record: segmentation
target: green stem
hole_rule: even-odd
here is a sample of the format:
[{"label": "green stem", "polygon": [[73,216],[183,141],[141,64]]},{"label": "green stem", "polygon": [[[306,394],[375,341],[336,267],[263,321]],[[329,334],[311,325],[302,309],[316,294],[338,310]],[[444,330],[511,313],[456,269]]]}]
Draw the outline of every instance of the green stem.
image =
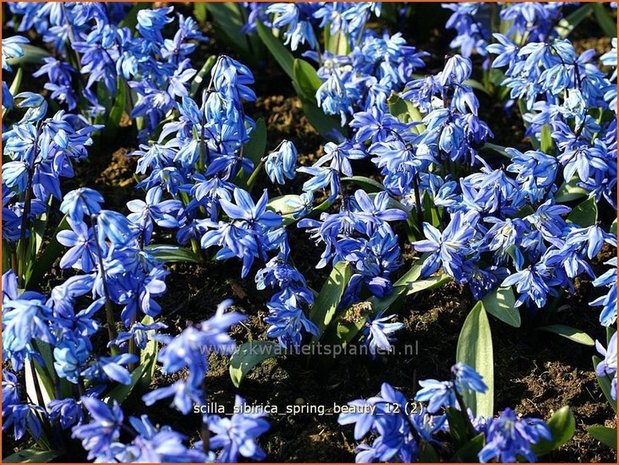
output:
[{"label": "green stem", "polygon": [[[99,269],[101,276],[105,300],[105,305],[106,321],[108,332],[108,339],[110,342],[116,338],[117,334],[115,326],[114,310],[112,300],[111,302],[105,271],[101,247],[98,238],[98,229],[97,218],[93,215],[93,219],[95,231],[95,240]],[[118,347],[114,344],[111,348],[112,353],[118,353]]]},{"label": "green stem", "polygon": [[420,235],[423,231],[423,215],[421,203],[420,192],[418,180],[418,176],[416,173],[413,177],[413,186],[415,198],[416,212],[417,224]]},{"label": "green stem", "polygon": [[457,390],[455,386],[455,380],[454,383],[454,387],[453,387],[458,404],[461,412],[464,418],[471,437],[476,436],[477,432],[471,421],[471,420],[468,414],[467,408],[461,395]]},{"label": "green stem", "polygon": [[247,182],[247,185],[248,191],[252,191],[251,190],[258,176],[261,172],[264,167],[264,161],[260,161],[259,165],[254,170],[251,175]]}]

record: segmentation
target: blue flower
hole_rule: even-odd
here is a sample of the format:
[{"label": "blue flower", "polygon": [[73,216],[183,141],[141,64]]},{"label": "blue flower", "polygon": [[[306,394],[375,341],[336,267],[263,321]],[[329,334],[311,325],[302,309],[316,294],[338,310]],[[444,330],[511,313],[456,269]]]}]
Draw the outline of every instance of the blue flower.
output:
[{"label": "blue flower", "polygon": [[533,301],[538,308],[543,308],[549,295],[554,296],[558,292],[551,287],[560,283],[560,279],[553,277],[552,272],[544,263],[537,263],[521,271],[516,272],[505,278],[501,285],[503,287],[515,285],[519,295],[515,304],[519,306],[531,300]]},{"label": "blue flower", "polygon": [[450,381],[439,381],[432,379],[418,381],[421,387],[422,387],[415,396],[415,400],[429,403],[427,408],[430,413],[436,413],[443,407],[447,408],[456,406],[456,399],[454,383]]},{"label": "blue flower", "polygon": [[393,321],[397,318],[396,314],[384,317],[377,317],[369,320],[365,325],[363,332],[365,336],[364,342],[369,348],[370,353],[373,357],[378,351],[388,352],[392,350],[393,333],[403,328],[405,324]]},{"label": "blue flower", "polygon": [[89,357],[91,349],[84,339],[71,340],[67,339],[58,344],[53,350],[54,362],[54,368],[60,378],[64,378],[75,384],[78,384],[78,379],[85,363]]},{"label": "blue flower", "polygon": [[182,203],[177,200],[162,200],[163,191],[159,186],[148,190],[144,201],[137,199],[127,202],[127,208],[132,212],[126,218],[139,228],[142,242],[145,245],[150,243],[155,223],[160,226],[166,228],[174,228],[179,226],[178,216],[182,208]]},{"label": "blue flower", "polygon": [[131,376],[128,370],[124,365],[128,365],[136,362],[140,359],[135,355],[127,353],[108,357],[100,357],[81,373],[85,379],[100,382],[106,382],[111,380],[124,385],[130,385],[132,381]]},{"label": "blue flower", "polygon": [[4,416],[4,410],[10,406],[19,403],[19,384],[16,376],[11,372],[3,368],[2,375],[2,394],[3,414]]},{"label": "blue flower", "polygon": [[187,367],[189,375],[188,380],[179,380],[171,386],[160,388],[143,396],[143,400],[148,406],[159,400],[174,395],[174,404],[182,413],[188,414],[193,403],[205,402],[202,390],[202,381],[208,369],[208,352],[230,353],[234,349],[235,343],[227,333],[231,326],[243,320],[244,316],[233,312],[225,313],[226,309],[231,305],[231,301],[224,301],[218,306],[216,314],[208,320],[204,321],[195,327],[191,326],[187,328],[179,335],[174,337],[160,335],[156,338],[166,345],[159,351],[158,360],[162,365],[162,369],[165,373],[173,374]]},{"label": "blue flower", "polygon": [[225,199],[220,200],[221,207],[231,220],[236,220],[243,226],[249,229],[261,230],[275,227],[280,225],[282,220],[280,216],[273,212],[266,210],[268,198],[266,189],[256,204],[247,192],[241,189],[235,189],[234,194],[235,204]]},{"label": "blue flower", "polygon": [[265,252],[274,246],[269,237],[269,233],[282,223],[282,217],[274,212],[267,210],[268,195],[266,189],[256,204],[245,190],[235,188],[234,193],[235,204],[223,198],[219,200],[222,210],[228,215],[230,222],[223,222],[215,223],[209,219],[200,223],[209,230],[202,236],[201,243],[202,247],[206,248],[216,245],[223,246],[216,256],[217,260],[236,256],[243,259],[242,278],[247,275],[253,262],[256,257],[266,260]]},{"label": "blue flower", "polygon": [[11,71],[11,68],[8,62],[9,60],[22,57],[24,53],[21,45],[29,43],[29,41],[27,38],[20,36],[11,36],[13,37],[2,38],[2,69],[7,71]]},{"label": "blue flower", "polygon": [[513,410],[506,408],[498,418],[489,420],[485,429],[486,443],[478,455],[480,461],[484,464],[493,460],[503,462],[517,462],[521,459],[525,459],[530,462],[536,461],[536,456],[531,447],[544,439],[548,441],[552,440],[552,434],[546,423],[539,419],[520,419]]},{"label": "blue flower", "polygon": [[13,433],[16,440],[20,440],[28,432],[31,434],[34,440],[38,440],[43,432],[43,427],[41,422],[41,418],[46,418],[46,413],[44,409],[38,405],[27,403],[21,403],[10,405],[5,410],[3,401],[3,432],[13,426]]},{"label": "blue flower", "polygon": [[269,429],[269,423],[263,418],[264,414],[260,413],[244,413],[242,410],[246,400],[236,395],[235,402],[235,414],[230,418],[222,418],[216,415],[208,416],[207,420],[208,428],[214,435],[209,438],[209,447],[215,450],[219,450],[218,460],[222,462],[237,462],[239,457],[255,460],[262,460],[267,456],[257,443],[257,439]]},{"label": "blue flower", "polygon": [[88,273],[92,271],[96,268],[97,258],[97,247],[92,229],[87,227],[85,223],[75,223],[71,220],[69,223],[73,230],[64,230],[59,232],[56,237],[59,243],[66,247],[71,247],[61,259],[60,268],[74,267]]},{"label": "blue flower", "polygon": [[269,309],[269,315],[265,318],[265,322],[270,325],[267,330],[267,336],[273,338],[277,338],[280,343],[283,347],[297,347],[301,344],[303,334],[308,333],[318,337],[320,330],[305,314],[302,309],[294,306],[292,302],[280,302],[276,300],[271,300],[267,305]]},{"label": "blue flower", "polygon": [[110,241],[113,245],[120,246],[126,245],[135,238],[135,232],[132,228],[132,225],[128,218],[118,212],[109,210],[100,210],[97,216],[97,226],[96,228],[98,244],[104,244],[106,239]]},{"label": "blue flower", "polygon": [[453,11],[452,15],[445,24],[445,28],[455,29],[457,33],[456,37],[450,43],[450,48],[459,48],[461,54],[465,57],[470,57],[474,51],[485,57],[487,53],[486,48],[491,35],[490,12],[486,5],[479,3],[449,3],[442,6]]},{"label": "blue flower", "polygon": [[318,44],[311,22],[311,15],[317,8],[315,5],[304,3],[295,4],[291,3],[275,3],[269,5],[266,9],[266,13],[276,15],[272,26],[279,29],[285,29],[284,32],[285,45],[289,45],[292,51],[296,51],[299,45],[307,43],[310,48],[316,48]]},{"label": "blue flower", "polygon": [[53,400],[47,405],[48,411],[49,409],[50,420],[54,421],[58,421],[63,429],[68,429],[83,421],[84,412],[79,402],[71,398],[67,398],[65,399]]},{"label": "blue flower", "polygon": [[55,340],[54,336],[50,330],[49,323],[54,321],[52,310],[45,303],[45,296],[32,291],[27,291],[15,298],[3,297],[3,313],[2,317],[3,337],[3,350],[12,356],[15,370],[21,368],[21,363],[13,357],[29,350],[30,343],[33,338],[52,344]]},{"label": "blue flower", "polygon": [[451,367],[451,371],[455,378],[455,385],[458,392],[463,393],[465,390],[480,393],[485,393],[488,389],[487,385],[483,382],[482,378],[472,367],[460,362]]},{"label": "blue flower", "polygon": [[102,459],[109,461],[113,460],[112,444],[118,440],[124,417],[123,413],[117,401],[114,400],[111,407],[96,398],[90,397],[81,397],[81,404],[87,409],[90,415],[90,422],[78,424],[72,428],[72,437],[82,440],[82,445],[88,452],[88,459],[91,460],[95,458]]},{"label": "blue flower", "polygon": [[66,214],[72,220],[76,223],[81,223],[86,215],[89,217],[98,213],[104,200],[100,193],[92,189],[84,187],[71,191],[65,195],[60,207],[60,211]]},{"label": "blue flower", "polygon": [[608,327],[614,324],[617,318],[617,258],[615,257],[604,263],[611,266],[608,270],[593,281],[593,285],[596,287],[608,287],[608,293],[596,299],[589,304],[592,306],[603,306],[599,319],[602,325]]},{"label": "blue flower", "polygon": [[617,333],[615,332],[608,342],[607,350],[596,340],[596,347],[598,352],[605,358],[596,365],[596,375],[599,377],[604,377],[611,378],[611,395],[612,399],[617,400],[617,395]]},{"label": "blue flower", "polygon": [[442,233],[438,229],[425,222],[423,228],[426,239],[414,242],[413,247],[420,252],[430,252],[431,254],[425,262],[422,273],[427,276],[436,271],[441,265],[448,274],[460,282],[465,278],[464,264],[466,259],[472,252],[471,244],[476,232],[475,227],[479,216],[473,212],[464,216],[461,212],[456,212],[452,217],[449,224]]},{"label": "blue flower", "polygon": [[[356,462],[363,463],[378,461],[390,461],[395,457],[406,464],[417,460],[420,450],[416,440],[420,433],[417,429],[417,425],[423,425],[423,435],[428,438],[445,421],[429,422],[425,419],[425,412],[408,414],[406,397],[387,383],[383,383],[379,394],[367,400],[358,399],[347,404],[357,410],[353,413],[341,414],[338,419],[339,424],[348,424],[355,423],[355,439],[359,440],[369,433],[375,433],[375,438],[371,445],[362,444],[357,447]],[[432,427],[427,423],[433,423]]]},{"label": "blue flower", "polygon": [[17,192],[23,192],[25,191],[29,181],[29,167],[24,161],[10,161],[12,162],[3,163],[2,168],[2,178],[4,183],[8,188],[13,189]]},{"label": "blue flower", "polygon": [[295,170],[298,156],[297,151],[293,143],[285,139],[280,145],[276,151],[272,152],[264,159],[265,165],[265,169],[272,183],[285,184],[285,178],[290,179],[294,179],[295,175]]},{"label": "blue flower", "polygon": [[168,16],[174,9],[173,7],[166,7],[168,8],[148,9],[142,9],[138,11],[137,18],[137,29],[143,37],[157,43],[162,43],[163,39],[161,31],[165,25],[173,21],[173,19]]}]

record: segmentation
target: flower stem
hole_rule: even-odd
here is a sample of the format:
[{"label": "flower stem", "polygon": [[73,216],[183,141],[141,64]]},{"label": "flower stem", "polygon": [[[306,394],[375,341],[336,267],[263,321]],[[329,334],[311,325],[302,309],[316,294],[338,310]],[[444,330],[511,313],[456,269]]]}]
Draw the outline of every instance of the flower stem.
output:
[{"label": "flower stem", "polygon": [[247,182],[247,187],[249,192],[251,189],[256,181],[256,180],[258,176],[261,172],[264,166],[264,162],[260,161],[259,165],[255,168]]},{"label": "flower stem", "polygon": [[[106,319],[108,334],[108,338],[110,342],[115,339],[117,334],[115,326],[114,311],[113,304],[110,298],[105,271],[101,247],[98,238],[98,226],[96,216],[93,215],[93,219],[95,230],[95,240],[99,269],[101,276],[105,300],[105,307]],[[118,348],[116,345],[112,345],[111,349],[112,353],[118,353]]]}]

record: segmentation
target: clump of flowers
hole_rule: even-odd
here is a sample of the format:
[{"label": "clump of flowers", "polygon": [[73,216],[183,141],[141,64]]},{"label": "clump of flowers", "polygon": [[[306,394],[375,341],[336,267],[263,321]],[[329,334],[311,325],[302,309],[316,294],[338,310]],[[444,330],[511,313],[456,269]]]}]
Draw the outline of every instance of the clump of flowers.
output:
[{"label": "clump of flowers", "polygon": [[[347,403],[352,410],[360,412],[341,414],[337,421],[344,425],[355,424],[354,434],[355,440],[371,439],[357,446],[357,463],[393,461],[411,462],[423,459],[423,454],[436,447],[445,447],[446,442],[459,440],[461,421],[465,424],[466,434],[469,438],[483,436],[483,443],[468,447],[477,455],[476,459],[483,463],[499,460],[503,462],[516,462],[520,460],[537,461],[532,446],[543,440],[552,440],[552,434],[547,424],[540,419],[519,417],[512,409],[507,408],[494,418],[474,417],[463,401],[463,393],[484,393],[488,389],[481,376],[467,364],[459,363],[451,367],[452,377],[450,381],[423,380],[419,382],[421,388],[413,398],[420,404],[413,404],[400,392],[387,383],[382,384],[380,393],[366,400],[360,399]],[[456,454],[455,459],[470,461],[469,456],[463,457]]]}]

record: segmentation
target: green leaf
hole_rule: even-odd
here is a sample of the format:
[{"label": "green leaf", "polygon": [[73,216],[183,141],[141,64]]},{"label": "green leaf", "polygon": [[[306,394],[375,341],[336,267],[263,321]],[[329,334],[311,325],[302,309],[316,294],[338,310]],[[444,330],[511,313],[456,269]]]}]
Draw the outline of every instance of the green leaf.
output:
[{"label": "green leaf", "polygon": [[121,22],[119,23],[119,27],[128,27],[131,31],[135,31],[137,24],[137,17],[140,10],[152,7],[151,6],[151,3],[145,2],[137,2],[125,16]]},{"label": "green leaf", "polygon": [[566,17],[560,20],[556,28],[555,28],[561,38],[565,38],[585,19],[591,14],[592,10],[590,3],[582,6],[576,10]]},{"label": "green leaf", "polygon": [[272,341],[250,341],[239,346],[232,355],[230,359],[229,373],[234,386],[238,388],[243,378],[257,365],[266,359],[273,358],[280,355],[279,345]]},{"label": "green leaf", "polygon": [[[423,256],[397,281],[393,285],[393,289],[391,294],[381,299],[374,297],[367,300],[371,305],[370,317],[384,312],[393,313],[393,307],[400,298],[409,295],[426,290],[438,288],[451,280],[449,276],[445,274],[440,274],[420,281],[419,279],[423,265],[428,256]],[[329,341],[345,344],[351,341],[358,333],[362,328],[368,316],[364,316],[354,323],[339,321],[336,329],[334,338],[329,339]]]},{"label": "green leaf", "polygon": [[113,136],[118,128],[126,107],[126,86],[124,81],[119,77],[117,85],[118,91],[114,103],[109,113],[107,123],[105,127],[106,133]]},{"label": "green leaf", "polygon": [[295,222],[294,214],[301,210],[298,206],[302,204],[301,196],[296,194],[289,194],[281,196],[274,197],[269,200],[266,207],[282,216],[285,226]]},{"label": "green leaf", "polygon": [[[194,98],[197,92],[204,81],[205,77],[210,73],[217,61],[217,55],[211,55],[206,61],[198,73],[194,77],[191,84],[189,93],[192,98]],[[197,3],[194,5],[205,5]]]},{"label": "green leaf", "polygon": [[50,271],[56,259],[60,257],[65,249],[56,239],[57,234],[61,231],[69,228],[66,216],[60,222],[51,238],[50,242],[42,253],[33,262],[31,271],[26,280],[25,287],[28,289],[35,287],[40,283],[46,273]]},{"label": "green leaf", "polygon": [[[145,348],[140,355],[140,364],[135,368],[131,374],[131,381],[128,385],[118,384],[108,392],[107,400],[113,399],[122,404],[136,388],[143,390],[147,388],[150,384],[151,380],[156,368],[156,362],[158,350],[158,345],[157,341],[151,338],[148,342]],[[142,321],[143,324],[152,324],[154,320],[147,316]]]},{"label": "green leaf", "polygon": [[617,37],[617,30],[615,20],[613,20],[604,4],[600,3],[592,3],[591,5],[593,9],[594,14],[599,25],[604,32],[608,37]]},{"label": "green leaf", "polygon": [[145,250],[149,252],[155,259],[163,263],[201,263],[201,258],[196,253],[184,247],[164,244],[153,244],[145,247]]},{"label": "green leaf", "polygon": [[23,55],[19,57],[13,57],[6,60],[8,64],[12,66],[16,65],[27,64],[38,64],[43,62],[43,59],[50,56],[49,52],[39,47],[34,46],[29,44],[23,44],[19,46],[23,51]]},{"label": "green leaf", "polygon": [[203,23],[206,21],[207,17],[207,12],[205,3],[200,2],[196,2],[195,4],[194,2],[194,16],[199,23]]},{"label": "green leaf", "polygon": [[[529,112],[528,111],[526,101],[523,99],[519,99],[518,102],[518,108],[520,112],[520,115],[524,115]],[[534,150],[539,150],[540,146],[539,142],[536,137],[532,136],[529,136],[528,138]],[[527,121],[523,119],[524,126],[528,129],[530,125]]]},{"label": "green leaf", "polygon": [[273,35],[272,31],[263,24],[259,22],[257,24],[257,30],[259,37],[286,74],[294,81],[295,77],[294,76],[293,66],[294,58],[291,52]]},{"label": "green leaf", "polygon": [[322,81],[318,76],[314,67],[306,61],[301,59],[294,59],[293,64],[294,83],[300,98],[310,103],[315,103],[315,95],[318,88],[322,85]]},{"label": "green leaf", "polygon": [[617,450],[617,429],[615,428],[606,427],[599,425],[594,425],[587,428],[587,432],[600,442],[614,450]]},{"label": "green leaf", "polygon": [[485,440],[485,435],[482,433],[477,435],[470,440],[457,450],[453,457],[450,460],[450,462],[454,462],[475,463],[479,462],[478,454],[484,446]]},{"label": "green leaf", "polygon": [[340,30],[334,35],[330,35],[330,27],[324,27],[324,37],[325,49],[335,55],[340,55],[344,56],[350,54],[349,45],[349,40],[345,32]]},{"label": "green leaf", "polygon": [[419,463],[441,463],[440,457],[434,447],[429,443],[424,441],[420,443]]},{"label": "green leaf", "polygon": [[[244,189],[251,191],[258,172],[264,168],[264,164],[261,164],[261,160],[265,153],[267,141],[267,129],[263,118],[259,118],[256,122],[255,128],[251,131],[249,141],[244,145],[243,150],[244,156],[253,162],[254,166],[253,172],[247,173],[242,169],[240,170],[235,179],[235,184]],[[252,185],[248,185],[250,180],[252,181]]]},{"label": "green leaf", "polygon": [[598,215],[598,210],[595,198],[594,197],[590,197],[575,207],[570,213],[566,219],[583,228],[594,225],[597,221]]},{"label": "green leaf", "polygon": [[257,118],[255,128],[251,132],[249,141],[244,146],[243,152],[245,157],[249,158],[256,166],[265,154],[267,142],[267,127],[263,118]]},{"label": "green leaf", "polygon": [[455,445],[457,448],[461,448],[471,440],[474,433],[470,428],[470,424],[462,411],[452,407],[448,407],[446,411],[447,419],[449,426],[450,433],[455,441]]},{"label": "green leaf", "polygon": [[131,382],[128,384],[118,384],[113,388],[109,392],[106,401],[111,400],[115,400],[121,404],[127,399],[134,389],[138,384],[144,384],[140,382],[140,381],[144,375],[144,373],[147,368],[141,364],[135,368],[131,374]]},{"label": "green leaf", "polygon": [[486,142],[482,147],[482,150],[487,149],[497,153],[509,159],[511,159],[511,155],[506,151],[506,147],[504,147],[499,145]]},{"label": "green leaf", "polygon": [[574,342],[588,346],[594,346],[594,341],[589,335],[582,331],[572,327],[566,325],[558,324],[554,324],[536,328],[537,330],[549,332],[557,334]]},{"label": "green leaf", "polygon": [[609,344],[612,337],[615,333],[616,332],[616,328],[611,327],[613,326],[609,326],[607,327],[606,328],[606,341],[607,345]]},{"label": "green leaf", "polygon": [[[44,368],[36,362],[24,364],[24,370],[25,390],[28,398],[42,406],[47,404],[56,397],[53,388],[52,381]],[[39,397],[39,391],[41,395]]]},{"label": "green leaf", "polygon": [[[611,379],[605,375],[600,376],[596,376],[599,385],[605,398],[606,398],[612,409],[617,413],[617,402],[612,399],[611,392]],[[594,372],[601,361],[600,357],[594,356],[592,357]]]},{"label": "green leaf", "polygon": [[332,116],[327,115],[319,108],[315,105],[306,102],[302,102],[302,108],[306,117],[310,123],[319,134],[328,140],[333,141],[338,141],[338,134],[342,135],[342,128],[338,119]]},{"label": "green leaf", "polygon": [[486,94],[487,95],[491,95],[482,83],[476,80],[472,79],[468,79],[463,82],[464,85],[467,85]]},{"label": "green leaf", "polygon": [[332,320],[340,303],[342,297],[351,277],[352,273],[350,265],[347,262],[343,261],[335,264],[332,271],[315,300],[310,311],[309,319],[314,322],[322,333]]},{"label": "green leaf", "polygon": [[23,76],[23,68],[19,67],[16,72],[15,76],[12,82],[9,90],[10,90],[11,95],[16,95],[19,93],[19,89],[20,89]]},{"label": "green leaf", "polygon": [[227,45],[234,47],[244,58],[254,64],[257,64],[257,52],[256,47],[251,38],[252,36],[242,31],[245,24],[246,20],[243,10],[239,5],[233,2],[208,2],[205,6],[216,26],[216,34],[223,38]]},{"label": "green leaf", "polygon": [[350,177],[345,177],[340,180],[343,182],[350,182],[356,184],[367,192],[369,193],[374,192],[380,192],[386,189],[380,182],[368,177],[362,176],[352,176]]},{"label": "green leaf", "polygon": [[[157,368],[156,362],[159,350],[159,344],[152,336],[148,341],[145,347],[140,354],[140,366],[144,366],[143,374],[138,383],[139,388],[143,390],[148,388]],[[147,325],[153,324],[155,322],[153,318],[147,315],[141,320],[142,324]]]},{"label": "green leaf", "polygon": [[[420,123],[424,119],[417,107],[411,102],[403,99],[396,94],[392,94],[387,101],[390,112],[402,122],[409,122]],[[425,125],[419,124],[415,126],[418,134],[425,131]]]},{"label": "green leaf", "polygon": [[492,336],[486,312],[481,301],[476,304],[467,317],[461,330],[458,340],[456,354],[456,361],[465,363],[474,369],[482,376],[485,383],[488,387],[488,391],[484,394],[467,391],[463,395],[466,406],[472,410],[473,414],[489,418],[494,415],[494,370]]},{"label": "green leaf", "polygon": [[547,154],[553,154],[555,150],[555,146],[552,137],[552,132],[549,125],[545,124],[542,128],[540,138],[540,150]]},{"label": "green leaf", "polygon": [[12,454],[1,459],[3,463],[47,463],[62,455],[63,451],[53,450],[26,449]]},{"label": "green leaf", "polygon": [[588,192],[576,184],[580,181],[576,175],[573,179],[568,182],[561,185],[555,194],[555,201],[559,203],[563,203],[578,199],[586,196]]},{"label": "green leaf", "polygon": [[552,437],[551,441],[541,439],[540,442],[532,447],[533,452],[539,457],[557,449],[568,442],[572,437],[575,431],[576,421],[569,407],[570,406],[564,406],[553,414],[549,420],[548,425],[551,431]]},{"label": "green leaf", "polygon": [[521,318],[519,310],[515,305],[515,299],[513,291],[511,287],[498,287],[482,299],[482,304],[487,312],[509,325],[517,328],[521,326]]}]

